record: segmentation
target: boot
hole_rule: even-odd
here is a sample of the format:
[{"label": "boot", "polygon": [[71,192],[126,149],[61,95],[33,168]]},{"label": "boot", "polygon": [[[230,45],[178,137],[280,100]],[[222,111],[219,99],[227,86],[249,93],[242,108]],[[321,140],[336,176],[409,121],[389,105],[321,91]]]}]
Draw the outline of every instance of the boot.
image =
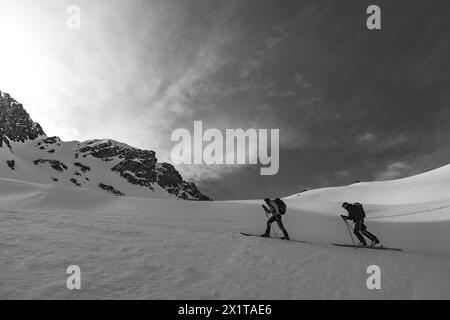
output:
[{"label": "boot", "polygon": [[267,223],[267,226],[264,234],[261,235],[261,237],[270,237],[270,232],[271,224],[269,223]]}]

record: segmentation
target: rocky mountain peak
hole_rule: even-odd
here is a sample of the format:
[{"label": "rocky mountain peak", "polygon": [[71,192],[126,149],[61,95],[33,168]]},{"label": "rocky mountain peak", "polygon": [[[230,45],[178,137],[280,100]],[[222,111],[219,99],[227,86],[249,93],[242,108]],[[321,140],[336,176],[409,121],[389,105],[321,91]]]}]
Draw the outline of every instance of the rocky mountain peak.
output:
[{"label": "rocky mountain peak", "polygon": [[41,136],[45,136],[44,131],[38,123],[33,122],[29,115],[25,110],[22,105],[15,100],[8,94],[0,92],[0,147],[2,147],[4,142],[9,147],[9,141],[20,142],[24,142],[27,140],[33,140]]},{"label": "rocky mountain peak", "polygon": [[[62,141],[57,137],[47,137],[39,124],[33,121],[22,105],[5,93],[0,93],[0,148],[5,144],[12,152],[10,158],[6,159],[6,167],[10,171],[10,177],[20,179],[11,175],[20,174],[20,165],[13,159],[20,156],[13,151],[11,142],[24,142],[28,140],[36,140],[36,143],[27,145],[26,148],[33,157],[30,164],[34,169],[48,174],[48,183],[65,183],[79,187],[100,189],[118,196],[127,195],[127,187],[155,192],[158,186],[171,196],[185,200],[209,200],[211,199],[199,191],[194,183],[186,182],[172,164],[164,163],[158,163],[155,152],[150,150],[142,150],[110,139],[68,143]],[[95,167],[90,167],[91,162]]]}]

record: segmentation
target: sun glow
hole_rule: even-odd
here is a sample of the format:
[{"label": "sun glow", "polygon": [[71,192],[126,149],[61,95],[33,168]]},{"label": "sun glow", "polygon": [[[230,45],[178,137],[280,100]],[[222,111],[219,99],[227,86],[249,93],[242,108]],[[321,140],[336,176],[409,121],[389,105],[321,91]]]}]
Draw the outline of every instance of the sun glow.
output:
[{"label": "sun glow", "polygon": [[9,13],[2,14],[0,21],[0,37],[1,41],[0,60],[0,90],[6,91],[12,94],[17,94],[22,97],[29,96],[33,96],[38,91],[40,86],[44,85],[48,80],[48,75],[51,70],[47,70],[45,63],[46,60],[42,53],[41,46],[39,43],[39,34],[33,32],[31,24],[27,24],[25,18]]},{"label": "sun glow", "polygon": [[45,128],[52,127],[52,120],[47,116],[55,103],[51,98],[50,92],[58,85],[58,70],[51,44],[55,34],[47,23],[51,19],[44,19],[44,12],[31,7],[20,1],[14,2],[9,1],[8,5],[2,4],[0,8],[0,91],[8,93],[14,98],[23,104],[34,120],[40,123]]}]

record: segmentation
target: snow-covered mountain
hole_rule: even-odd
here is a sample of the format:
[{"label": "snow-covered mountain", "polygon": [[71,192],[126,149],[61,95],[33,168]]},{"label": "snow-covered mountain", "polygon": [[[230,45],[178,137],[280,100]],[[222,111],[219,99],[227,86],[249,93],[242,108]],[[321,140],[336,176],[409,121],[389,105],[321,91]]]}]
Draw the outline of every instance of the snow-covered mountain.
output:
[{"label": "snow-covered mountain", "polygon": [[[306,240],[307,243],[241,236],[240,232],[262,233],[265,228],[266,217],[258,200],[192,202],[136,197],[113,197],[104,192],[71,186],[25,182],[0,178],[0,298],[13,299],[33,298],[40,299],[431,299],[450,299],[450,193],[450,165],[415,177],[393,181],[364,183],[341,187],[313,190],[286,198],[288,209],[283,221],[293,240]],[[339,206],[345,201],[361,200],[366,208],[368,229],[377,235],[385,246],[403,248],[401,252],[334,247],[331,243],[352,243],[347,229],[339,215],[346,212]],[[82,271],[81,291],[67,290],[65,269],[70,265],[78,265]],[[367,288],[368,266],[379,266],[381,273],[381,290]]]},{"label": "snow-covered mountain", "polygon": [[[264,231],[267,218],[261,207],[261,201],[251,200],[221,201],[177,201],[175,196],[186,198],[201,198],[195,186],[185,183],[171,165],[158,163],[153,152],[139,150],[111,140],[95,140],[84,142],[63,142],[55,137],[46,137],[40,126],[32,122],[22,107],[6,95],[2,95],[0,111],[1,136],[0,163],[0,299],[324,299],[450,299],[450,165],[412,177],[390,181],[356,183],[352,185],[307,191],[285,198],[289,210],[282,220],[293,241],[242,236],[241,231],[259,235]],[[332,243],[352,243],[349,232],[339,215],[346,213],[341,207],[343,201],[358,201],[363,203],[367,215],[366,224],[385,246],[403,248],[403,252],[335,247]],[[67,290],[67,266],[78,265],[81,271],[81,290]],[[377,266],[381,273],[381,289],[369,289],[367,284],[370,266]],[[123,193],[134,196],[119,197]]]},{"label": "snow-covered mountain", "polygon": [[84,142],[63,142],[57,137],[47,137],[40,125],[32,120],[21,104],[16,101],[7,94],[0,92],[0,177],[18,180],[66,186],[73,186],[107,192],[117,196],[125,195],[130,196],[161,198],[168,198],[173,197],[186,200],[211,200],[198,190],[195,184],[184,181],[182,177],[171,164],[158,162],[154,151],[141,150],[113,140],[92,140]]}]

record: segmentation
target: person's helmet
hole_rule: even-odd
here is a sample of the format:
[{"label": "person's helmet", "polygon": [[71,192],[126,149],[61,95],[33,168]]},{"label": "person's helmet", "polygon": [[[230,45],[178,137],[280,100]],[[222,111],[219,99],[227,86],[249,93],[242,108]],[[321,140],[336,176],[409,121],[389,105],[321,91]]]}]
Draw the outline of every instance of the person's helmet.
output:
[{"label": "person's helmet", "polygon": [[349,205],[349,203],[348,202],[344,202],[342,205],[343,208],[347,208]]}]

